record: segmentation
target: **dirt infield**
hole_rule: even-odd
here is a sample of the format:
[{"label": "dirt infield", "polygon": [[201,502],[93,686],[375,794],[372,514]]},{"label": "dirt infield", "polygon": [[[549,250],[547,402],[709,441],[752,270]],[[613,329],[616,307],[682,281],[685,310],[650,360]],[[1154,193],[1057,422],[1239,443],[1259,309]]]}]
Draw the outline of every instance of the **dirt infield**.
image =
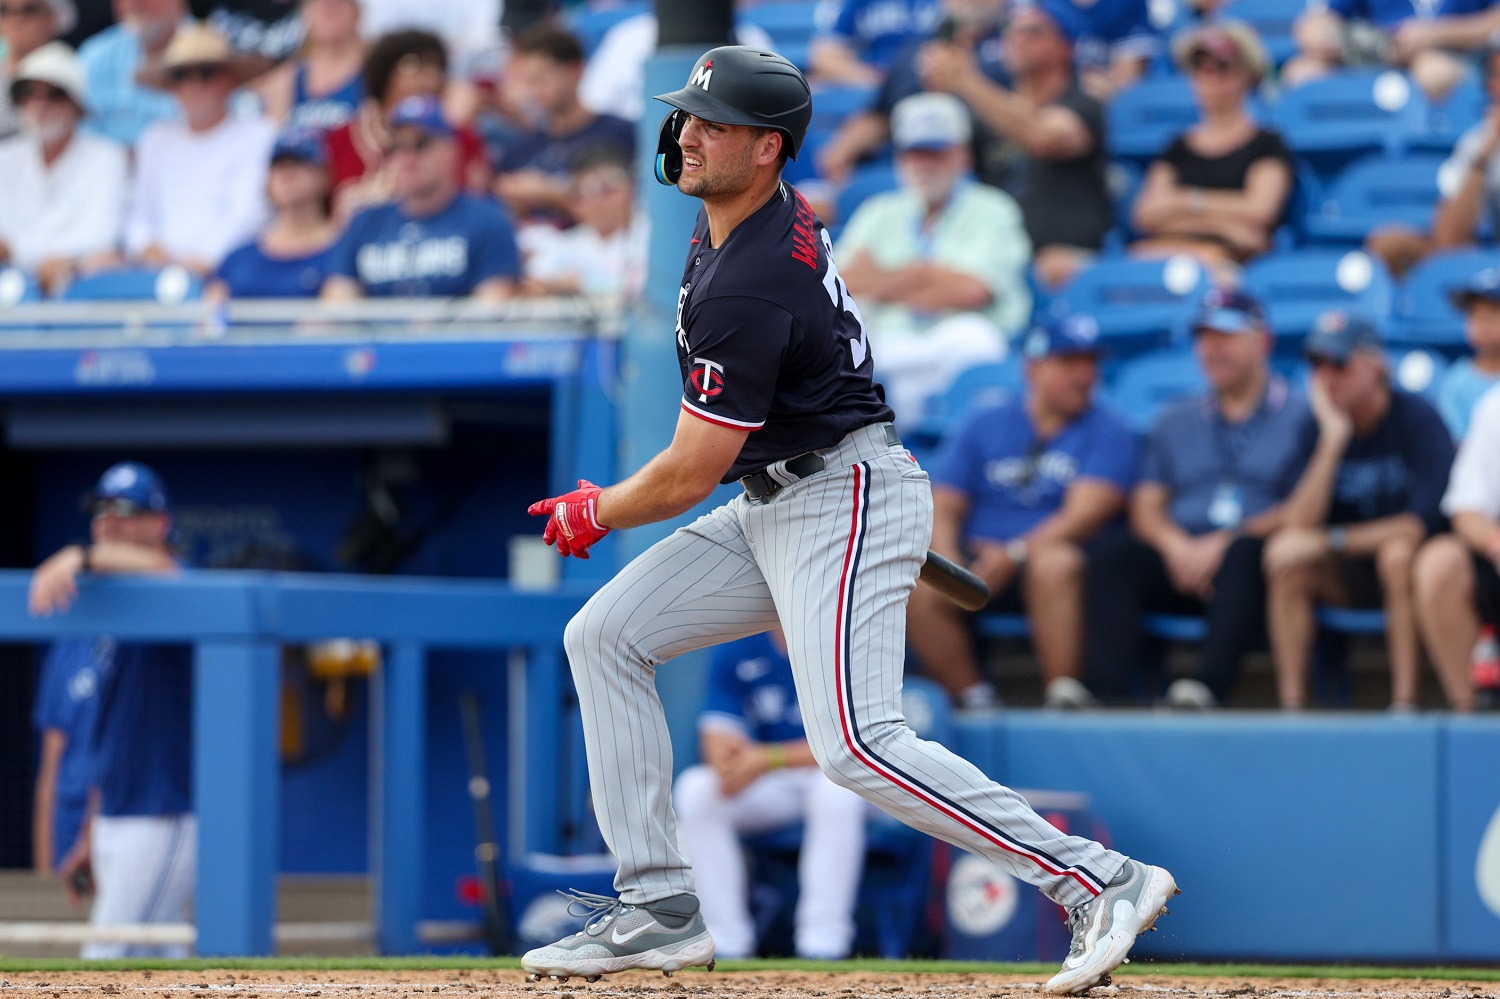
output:
[{"label": "dirt infield", "polygon": [[[673,999],[702,996],[717,999],[779,999],[873,997],[892,999],[905,996],[1004,999],[1039,996],[1040,977],[1008,974],[828,972],[801,971],[714,972],[686,971],[669,980],[659,974],[631,973],[588,984],[577,978],[566,983],[525,983],[520,972],[512,969],[460,969],[452,970],[326,971],[264,970],[0,972],[0,999],[69,999],[80,996],[156,996],[162,999],[270,999],[281,996],[316,996],[325,999],[394,999],[434,995],[576,999],[625,996],[634,999]],[[1352,997],[1393,996],[1429,999],[1500,999],[1500,983],[1426,979],[1191,977],[1147,972],[1120,976],[1114,986],[1093,990],[1094,997],[1204,996],[1209,997]]]}]

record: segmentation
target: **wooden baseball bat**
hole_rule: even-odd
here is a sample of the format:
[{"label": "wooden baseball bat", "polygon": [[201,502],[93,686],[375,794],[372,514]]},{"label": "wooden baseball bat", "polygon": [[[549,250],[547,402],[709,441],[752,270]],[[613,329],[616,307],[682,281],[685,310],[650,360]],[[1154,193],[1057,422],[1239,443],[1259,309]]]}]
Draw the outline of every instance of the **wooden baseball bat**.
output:
[{"label": "wooden baseball bat", "polygon": [[990,599],[988,587],[976,574],[929,549],[918,578],[964,610],[975,611],[983,609]]}]

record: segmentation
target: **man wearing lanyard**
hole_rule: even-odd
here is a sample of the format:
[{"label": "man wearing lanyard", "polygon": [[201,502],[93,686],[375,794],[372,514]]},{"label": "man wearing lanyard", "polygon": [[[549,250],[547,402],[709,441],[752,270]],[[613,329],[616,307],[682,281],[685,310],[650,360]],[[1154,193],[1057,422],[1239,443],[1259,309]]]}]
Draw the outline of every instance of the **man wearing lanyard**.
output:
[{"label": "man wearing lanyard", "polygon": [[909,426],[921,417],[926,397],[942,391],[966,367],[1003,358],[1006,337],[1020,330],[1030,312],[1031,300],[1024,276],[1031,252],[1019,207],[1009,195],[971,180],[970,114],[957,98],[943,94],[917,94],[900,101],[892,111],[892,124],[901,189],[870,198],[854,214],[834,251],[847,285],[861,303],[879,373],[898,426]]},{"label": "man wearing lanyard", "polygon": [[1260,305],[1245,292],[1214,288],[1207,293],[1193,323],[1195,349],[1210,389],[1166,409],[1147,438],[1129,509],[1132,535],[1102,540],[1090,560],[1086,621],[1085,679],[1096,695],[1115,700],[1132,696],[1144,635],[1145,614],[1204,614],[1208,630],[1196,677],[1176,680],[1167,690],[1168,705],[1184,708],[1212,708],[1229,696],[1242,655],[1264,630],[1266,590],[1261,565],[1265,537],[1283,524],[1284,507],[1315,445],[1316,429],[1304,398],[1268,368],[1272,341]]}]

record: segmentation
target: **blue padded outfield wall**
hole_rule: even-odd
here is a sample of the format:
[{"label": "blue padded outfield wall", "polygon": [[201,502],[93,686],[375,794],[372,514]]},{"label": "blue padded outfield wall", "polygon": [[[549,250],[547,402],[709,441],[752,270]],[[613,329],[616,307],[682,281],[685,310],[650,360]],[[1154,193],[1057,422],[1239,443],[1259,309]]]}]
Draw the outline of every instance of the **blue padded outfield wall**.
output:
[{"label": "blue padded outfield wall", "polygon": [[1188,719],[1157,714],[1014,713],[959,721],[956,750],[1010,786],[1083,792],[1122,852],[1170,867],[1183,891],[1157,932],[1142,939],[1136,953],[1161,959],[1240,959],[1386,961],[1495,961],[1500,950],[1500,719],[1334,715],[1292,716],[1225,714]]}]

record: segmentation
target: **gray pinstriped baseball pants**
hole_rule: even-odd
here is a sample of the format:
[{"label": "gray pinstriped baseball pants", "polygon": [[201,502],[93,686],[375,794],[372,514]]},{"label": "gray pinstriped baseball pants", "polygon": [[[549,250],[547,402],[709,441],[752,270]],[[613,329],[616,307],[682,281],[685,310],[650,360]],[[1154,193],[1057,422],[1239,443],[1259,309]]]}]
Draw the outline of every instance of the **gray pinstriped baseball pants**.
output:
[{"label": "gray pinstriped baseball pants", "polygon": [[855,431],[823,454],[828,468],[756,503],[740,495],[648,549],[595,594],[566,628],[565,643],[581,704],[594,806],[606,842],[620,864],[615,884],[623,900],[637,905],[695,889],[689,860],[679,851],[671,797],[672,758],[668,730],[654,683],[655,668],[681,653],[767,630],[779,622],[785,631],[803,720],[812,750],[824,773],[907,824],[989,859],[1066,906],[1088,901],[1122,868],[1125,858],[1093,841],[1063,834],[1035,813],[1024,799],[937,743],[922,741],[905,725],[901,705],[906,603],[931,539],[932,511],[928,477],[900,446],[886,445],[882,426]]}]

